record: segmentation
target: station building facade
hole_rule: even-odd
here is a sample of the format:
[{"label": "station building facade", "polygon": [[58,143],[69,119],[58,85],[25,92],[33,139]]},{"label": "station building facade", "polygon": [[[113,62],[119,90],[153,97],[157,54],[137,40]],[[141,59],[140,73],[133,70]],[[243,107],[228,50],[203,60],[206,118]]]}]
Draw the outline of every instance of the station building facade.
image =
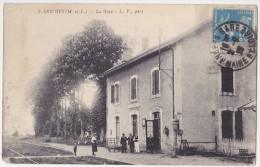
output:
[{"label": "station building facade", "polygon": [[[178,149],[181,144],[181,140],[187,140],[190,146],[203,150],[237,154],[238,147],[249,149],[249,152],[255,152],[256,128],[256,105],[254,101],[256,98],[256,61],[253,61],[248,67],[237,71],[219,66],[214,60],[210,50],[212,46],[212,21],[205,21],[188,32],[153,48],[149,49],[133,58],[106,71],[103,75],[106,77],[107,93],[107,97],[106,101],[107,107],[107,118],[106,137],[115,139],[116,143],[120,143],[120,138],[122,134],[137,133],[140,139],[140,149],[146,151],[146,137],[151,134],[154,138],[157,146],[157,150],[164,152],[170,152],[173,144],[173,134],[172,121],[174,115],[180,122],[178,136]],[[251,103],[255,104],[243,109],[243,106],[250,105]],[[236,147],[227,143],[235,143]],[[234,149],[226,150],[231,147]]]}]

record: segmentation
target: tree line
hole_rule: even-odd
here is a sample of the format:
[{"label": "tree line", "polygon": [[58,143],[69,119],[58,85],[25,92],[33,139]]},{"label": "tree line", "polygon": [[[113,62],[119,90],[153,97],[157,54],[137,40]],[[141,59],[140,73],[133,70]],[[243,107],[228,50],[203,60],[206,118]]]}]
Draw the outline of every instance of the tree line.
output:
[{"label": "tree line", "polygon": [[[62,136],[67,135],[70,137],[78,137],[81,133],[81,127],[84,129],[92,128],[92,131],[99,133],[102,128],[105,132],[106,118],[106,85],[105,78],[102,77],[102,73],[120,61],[121,56],[125,45],[121,36],[115,34],[112,28],[107,25],[105,21],[99,20],[92,20],[84,27],[84,31],[71,35],[66,36],[62,41],[61,47],[54,51],[49,61],[44,66],[40,75],[32,81],[30,88],[30,102],[32,106],[32,110],[35,120],[34,128],[36,136],[46,135],[47,134],[53,136]],[[86,81],[95,83],[98,87],[98,91],[92,108],[88,108],[81,104],[79,98],[76,98],[81,90],[78,89],[80,85]],[[67,100],[63,99],[67,96]]]}]

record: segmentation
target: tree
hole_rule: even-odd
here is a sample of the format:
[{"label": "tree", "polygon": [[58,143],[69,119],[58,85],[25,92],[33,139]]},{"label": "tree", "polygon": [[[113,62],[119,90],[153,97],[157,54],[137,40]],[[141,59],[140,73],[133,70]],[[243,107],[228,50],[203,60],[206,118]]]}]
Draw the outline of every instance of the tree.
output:
[{"label": "tree", "polygon": [[[37,85],[33,90],[32,94],[34,107],[33,111],[35,116],[36,122],[35,128],[38,135],[42,132],[47,121],[50,121],[54,111],[58,111],[59,100],[65,95],[73,95],[73,90],[75,95],[75,90],[79,83],[86,79],[90,79],[97,83],[99,87],[99,92],[91,116],[92,121],[91,121],[96,129],[104,128],[106,120],[105,80],[102,78],[101,74],[118,62],[122,55],[124,46],[122,38],[114,33],[114,31],[103,20],[92,20],[84,29],[84,31],[76,34],[67,36],[63,39],[61,48],[54,52],[54,54],[50,62],[46,65],[46,69],[38,80]],[[73,107],[72,110],[79,110],[79,108]],[[52,106],[57,109],[53,111]],[[76,131],[75,127],[74,131]]]}]

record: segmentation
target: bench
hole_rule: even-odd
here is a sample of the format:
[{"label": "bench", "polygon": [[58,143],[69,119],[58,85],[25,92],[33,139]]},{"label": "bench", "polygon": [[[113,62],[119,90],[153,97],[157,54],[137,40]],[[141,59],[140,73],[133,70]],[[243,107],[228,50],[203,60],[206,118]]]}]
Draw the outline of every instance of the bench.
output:
[{"label": "bench", "polygon": [[117,151],[121,151],[122,149],[120,148],[122,147],[116,144],[115,143],[115,138],[107,138],[106,143],[106,147],[110,153],[112,149],[113,150],[115,151],[113,152]]},{"label": "bench", "polygon": [[111,146],[115,145],[115,138],[107,138],[106,141],[106,147],[109,148]]},{"label": "bench", "polygon": [[113,146],[108,147],[108,151],[111,152],[111,150],[114,150],[114,153],[116,151],[120,152],[122,150],[121,146],[117,145],[113,145]]},{"label": "bench", "polygon": [[242,156],[248,156],[248,149],[239,149],[239,155]]},{"label": "bench", "polygon": [[242,159],[246,159],[247,161],[245,162],[249,163],[252,163],[252,161],[255,157],[255,155],[249,154],[249,153],[248,149],[239,149],[239,156],[238,154],[237,158]]}]

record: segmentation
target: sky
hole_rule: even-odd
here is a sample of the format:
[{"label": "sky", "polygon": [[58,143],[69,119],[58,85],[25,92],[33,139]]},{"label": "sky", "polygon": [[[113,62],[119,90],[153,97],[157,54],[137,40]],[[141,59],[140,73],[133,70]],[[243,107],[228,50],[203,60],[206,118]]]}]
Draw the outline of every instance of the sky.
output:
[{"label": "sky", "polygon": [[[132,41],[130,45],[134,52],[133,57],[142,51],[141,42],[142,38],[148,37],[149,41],[149,47],[159,44],[159,33],[161,30],[161,40],[162,42],[182,33],[204,21],[212,18],[213,8],[208,6],[194,5],[138,5],[87,5],[79,4],[75,5],[71,4],[64,5],[22,4],[16,5],[14,4],[4,5],[4,59],[3,63],[4,69],[4,91],[3,100],[4,98],[3,114],[4,134],[12,134],[16,128],[23,134],[33,134],[33,117],[31,113],[32,106],[27,105],[26,92],[34,78],[40,75],[43,69],[43,65],[49,61],[54,50],[60,47],[62,39],[69,34],[74,34],[83,30],[85,25],[93,19],[105,20],[110,27],[114,30],[116,34],[126,37]],[[92,85],[85,85],[84,100],[87,106],[91,106],[96,88]],[[55,10],[64,11],[72,11],[75,13],[51,13]],[[91,93],[86,93],[91,89]]]}]

